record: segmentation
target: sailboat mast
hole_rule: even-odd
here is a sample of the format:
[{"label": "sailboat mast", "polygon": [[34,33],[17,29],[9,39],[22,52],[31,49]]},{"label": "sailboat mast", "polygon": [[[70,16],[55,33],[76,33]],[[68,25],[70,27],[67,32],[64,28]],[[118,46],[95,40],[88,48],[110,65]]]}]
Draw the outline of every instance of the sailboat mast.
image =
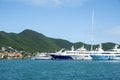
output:
[{"label": "sailboat mast", "polygon": [[93,49],[93,32],[94,28],[93,30],[94,26],[94,10],[92,13],[92,20],[91,33],[91,52]]}]

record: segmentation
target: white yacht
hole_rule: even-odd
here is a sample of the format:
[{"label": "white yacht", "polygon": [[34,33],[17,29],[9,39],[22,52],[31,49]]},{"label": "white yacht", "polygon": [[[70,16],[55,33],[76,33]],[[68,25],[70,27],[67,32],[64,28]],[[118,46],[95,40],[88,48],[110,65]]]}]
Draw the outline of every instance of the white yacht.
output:
[{"label": "white yacht", "polygon": [[91,54],[92,59],[95,60],[116,60],[120,59],[120,49],[118,49],[118,45],[114,45],[116,46],[114,48],[107,51],[104,51],[97,54],[98,53]]},{"label": "white yacht", "polygon": [[120,46],[116,44],[114,48],[107,51],[108,52],[115,55],[117,60],[118,58],[120,61],[120,48],[117,48]]},{"label": "white yacht", "polygon": [[52,59],[58,59],[62,60],[60,59],[65,60],[88,60],[92,59],[90,56],[89,50],[88,52],[84,47],[83,45],[82,47],[75,50],[73,46],[72,45],[71,50],[65,51],[60,54],[54,54],[50,55],[52,56]]}]

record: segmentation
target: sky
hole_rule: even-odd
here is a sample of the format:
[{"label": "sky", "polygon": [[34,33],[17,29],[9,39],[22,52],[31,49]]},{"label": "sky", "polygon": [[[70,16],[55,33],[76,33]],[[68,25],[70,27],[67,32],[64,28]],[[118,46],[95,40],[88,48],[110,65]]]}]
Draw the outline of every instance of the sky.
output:
[{"label": "sky", "polygon": [[[119,44],[120,44],[120,0],[0,0],[0,31],[4,31],[9,33],[11,32],[15,33],[19,33],[26,29],[30,29],[36,31],[45,35],[46,36],[54,38],[58,38],[67,40],[71,42],[82,42],[86,43],[91,44],[91,43],[96,44],[108,42],[113,42]],[[93,33],[92,30],[92,12],[94,12],[93,25]],[[93,39],[93,41],[91,41],[91,35]]]}]

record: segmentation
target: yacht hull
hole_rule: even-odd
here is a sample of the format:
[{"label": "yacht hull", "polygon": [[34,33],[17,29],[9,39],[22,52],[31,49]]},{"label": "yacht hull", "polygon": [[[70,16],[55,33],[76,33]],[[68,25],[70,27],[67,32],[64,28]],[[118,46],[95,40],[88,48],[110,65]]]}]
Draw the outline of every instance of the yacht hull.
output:
[{"label": "yacht hull", "polygon": [[70,55],[51,55],[52,59],[63,60],[91,60],[92,59],[89,54],[85,55],[86,54],[78,54],[76,55],[72,54]]},{"label": "yacht hull", "polygon": [[70,56],[62,55],[51,55],[52,59],[61,60],[72,60],[74,59]]},{"label": "yacht hull", "polygon": [[114,55],[91,55],[92,59],[95,60],[115,60],[116,58],[116,56]]}]

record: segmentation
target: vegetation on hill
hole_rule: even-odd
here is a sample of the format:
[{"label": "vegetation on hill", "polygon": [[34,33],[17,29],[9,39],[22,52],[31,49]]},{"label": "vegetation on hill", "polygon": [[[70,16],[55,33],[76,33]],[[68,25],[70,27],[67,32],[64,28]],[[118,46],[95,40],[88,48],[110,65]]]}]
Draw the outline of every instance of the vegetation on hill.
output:
[{"label": "vegetation on hill", "polygon": [[[62,48],[69,49],[70,49],[72,45],[74,45],[76,49],[82,46],[83,45],[89,50],[90,50],[90,46],[91,45],[80,42],[73,43],[66,40],[60,39],[56,39],[47,37],[44,35],[40,33],[27,29],[22,32],[17,34],[15,33],[7,33],[3,31],[0,32],[0,47],[9,47],[9,46],[14,48],[18,50],[29,52],[33,53],[36,52],[55,52]],[[113,48],[115,44],[114,43],[110,43],[110,42],[108,43],[102,43],[103,45],[103,49],[105,50]],[[95,50],[95,46],[96,47],[99,45],[95,45],[94,48]]]}]

